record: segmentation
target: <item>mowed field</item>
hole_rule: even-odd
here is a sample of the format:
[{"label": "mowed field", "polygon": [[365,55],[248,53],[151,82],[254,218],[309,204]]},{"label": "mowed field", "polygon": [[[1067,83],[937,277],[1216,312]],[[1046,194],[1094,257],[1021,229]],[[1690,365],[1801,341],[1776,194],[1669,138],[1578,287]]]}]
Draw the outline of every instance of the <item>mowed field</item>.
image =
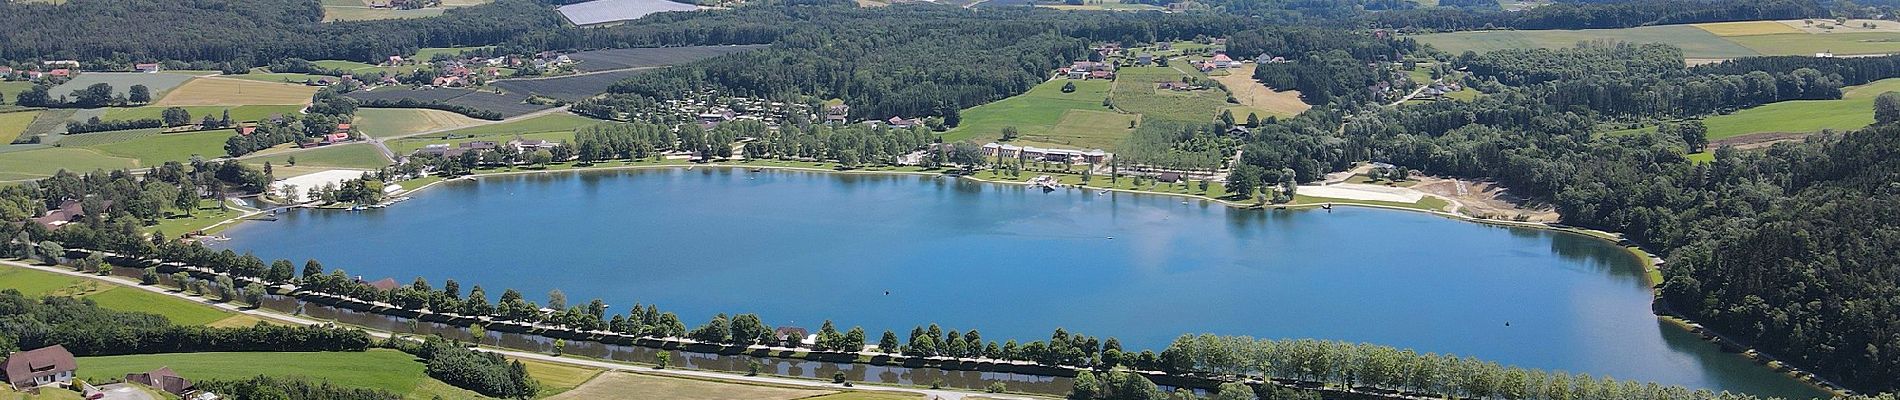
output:
[{"label": "mowed field", "polygon": [[0,153],[0,181],[9,181],[33,179],[48,177],[61,170],[79,171],[110,170],[138,167],[137,160],[126,158],[110,156],[96,150],[80,148],[54,147],[22,151]]},{"label": "mowed field", "polygon": [[196,302],[132,287],[126,287],[75,277],[17,267],[0,267],[0,289],[14,289],[29,297],[52,295],[73,296],[90,299],[103,308],[121,311],[145,312],[162,315],[175,324],[186,325],[205,325],[231,318],[237,314]]},{"label": "mowed field", "polygon": [[777,400],[803,399],[834,393],[834,391],[803,388],[757,385],[622,372],[607,372],[576,388],[548,398],[550,400],[613,399],[636,400],[714,400],[737,399]]},{"label": "mowed field", "polygon": [[[1101,105],[1111,89],[1112,82],[1105,80],[1078,80],[1058,79],[1040,84],[1025,94],[963,110],[961,126],[944,134],[947,142],[968,140],[983,143],[1000,140],[1002,128],[1013,126],[1021,133],[1016,144],[1052,147],[1111,149],[1130,133],[1129,124],[1141,116],[1117,113]],[[1072,82],[1078,89],[1071,93],[1063,93],[1060,88]]]},{"label": "mowed field", "polygon": [[21,134],[25,132],[27,128],[33,121],[40,112],[34,111],[28,111],[24,112],[18,112],[0,113],[0,145],[10,143],[19,138]]},{"label": "mowed field", "polygon": [[160,134],[132,140],[89,146],[107,155],[137,160],[139,165],[148,167],[160,165],[167,161],[186,161],[195,155],[207,159],[211,159],[225,156],[226,152],[223,147],[227,140],[236,134],[232,130],[218,129],[220,130]]},{"label": "mowed field", "polygon": [[[1808,100],[1779,102],[1742,110],[1729,114],[1709,117],[1703,121],[1709,130],[1708,137],[1712,141],[1764,133],[1814,133],[1824,129],[1845,130],[1859,129],[1873,123],[1873,101],[1879,94],[1890,91],[1900,91],[1900,79],[1888,79],[1846,89],[1843,98],[1839,100]],[[1654,131],[1653,127],[1610,132],[1615,135]]]},{"label": "mowed field", "polygon": [[445,0],[441,2],[441,7],[407,10],[402,10],[390,8],[374,8],[369,6],[367,2],[360,0],[320,0],[325,13],[324,18],[326,22],[335,21],[427,18],[441,15],[448,8],[464,7],[488,3],[492,0]]},{"label": "mowed field", "polygon": [[152,105],[159,106],[232,106],[255,105],[299,105],[308,103],[318,88],[285,83],[276,83],[236,79],[214,78],[197,78],[178,87]]},{"label": "mowed field", "polygon": [[438,133],[393,140],[385,143],[390,149],[400,155],[406,155],[428,144],[451,144],[479,140],[505,141],[519,136],[528,139],[541,139],[563,141],[569,141],[573,138],[575,129],[596,125],[613,123],[570,114],[558,113],[517,121],[471,127]]},{"label": "mowed field", "polygon": [[[323,147],[309,150],[268,155],[243,159],[248,163],[258,165],[268,162],[275,167],[291,167],[290,158],[295,157],[295,168],[317,168],[326,169],[339,168],[362,169],[378,169],[390,163],[377,148],[371,145],[363,143],[351,143]],[[286,173],[278,176],[283,177],[292,176],[292,173]]]},{"label": "mowed field", "polygon": [[357,110],[355,118],[355,127],[363,133],[373,138],[386,138],[436,130],[458,128],[482,123],[483,121],[451,112],[428,109],[378,109],[366,108]]},{"label": "mowed field", "polygon": [[424,365],[408,354],[388,349],[374,349],[362,352],[296,352],[190,353],[84,357],[78,359],[80,376],[96,381],[119,378],[127,373],[148,371],[166,366],[183,376],[193,379],[237,380],[262,375],[283,377],[299,376],[315,380],[325,380],[341,386],[381,389],[397,393],[411,399],[428,399],[433,397],[462,399],[483,398],[479,394],[450,386],[427,376],[424,372]]},{"label": "mowed field", "polygon": [[1305,103],[1300,99],[1301,93],[1295,90],[1277,91],[1267,87],[1252,77],[1256,68],[1256,64],[1246,63],[1240,67],[1231,69],[1230,74],[1213,77],[1228,88],[1232,95],[1242,106],[1231,109],[1238,118],[1244,118],[1248,112],[1255,112],[1262,118],[1270,116],[1290,117],[1310,109],[1311,105]]},{"label": "mowed field", "polygon": [[69,94],[74,91],[99,83],[104,83],[112,85],[114,95],[125,95],[130,87],[134,85],[145,85],[150,91],[154,99],[160,98],[173,89],[192,80],[193,76],[176,74],[124,72],[86,72],[79,74],[71,80],[49,89],[49,94],[54,97]]},{"label": "mowed field", "polygon": [[1438,49],[1454,54],[1460,54],[1466,51],[1484,52],[1515,48],[1562,48],[1573,47],[1579,43],[1597,40],[1611,40],[1635,43],[1664,43],[1680,47],[1687,58],[1729,58],[1755,56],[1761,54],[1742,45],[1729,41],[1710,32],[1690,25],[1671,25],[1617,29],[1473,31],[1419,35],[1417,39]]},{"label": "mowed field", "polygon": [[1211,121],[1221,111],[1234,105],[1226,102],[1227,93],[1213,88],[1190,91],[1178,91],[1158,89],[1156,85],[1163,82],[1179,82],[1184,77],[1206,77],[1199,72],[1191,69],[1178,69],[1171,67],[1127,67],[1119,70],[1110,96],[1116,109],[1126,112],[1141,114],[1144,119],[1158,119],[1182,121]]},{"label": "mowed field", "polygon": [[[248,122],[257,121],[275,115],[296,115],[302,107],[298,105],[245,105],[241,106],[179,106],[190,114],[194,123],[208,115],[220,119],[227,110],[234,122]],[[161,119],[163,111],[173,106],[144,106],[140,107],[107,109],[101,118],[107,120]]]},{"label": "mowed field", "polygon": [[[1511,48],[1562,48],[1593,40],[1610,40],[1638,43],[1664,43],[1682,48],[1686,58],[1706,60],[1768,55],[1794,55],[1809,56],[1825,52],[1841,55],[1900,54],[1900,23],[1889,21],[1854,20],[1838,25],[1825,21],[1788,20],[1784,21],[1751,21],[1681,25],[1671,25],[1615,29],[1563,30],[1479,31],[1420,35],[1416,38],[1441,50],[1456,54],[1466,51],[1482,52]],[[1874,28],[1864,28],[1863,23],[1875,24]]]}]

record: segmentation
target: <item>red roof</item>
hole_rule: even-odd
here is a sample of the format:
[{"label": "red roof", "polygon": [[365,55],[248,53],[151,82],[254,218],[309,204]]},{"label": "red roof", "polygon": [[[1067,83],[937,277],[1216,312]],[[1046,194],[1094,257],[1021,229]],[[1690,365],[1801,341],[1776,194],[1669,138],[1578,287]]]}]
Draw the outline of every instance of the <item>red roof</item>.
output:
[{"label": "red roof", "polygon": [[385,278],[377,281],[368,283],[368,285],[378,290],[385,291],[393,290],[401,286],[392,278]]},{"label": "red roof", "polygon": [[1223,53],[1221,54],[1216,54],[1213,59],[1214,61],[1219,62],[1224,61],[1231,62],[1232,60],[1230,57]]},{"label": "red roof", "polygon": [[351,129],[352,128],[351,124],[345,123],[341,123],[339,124],[338,124],[336,129],[339,131],[347,131]]},{"label": "red roof", "polygon": [[48,72],[52,75],[57,76],[66,76],[70,75],[69,69],[55,69]]},{"label": "red roof", "polygon": [[254,126],[242,126],[237,129],[239,134],[243,136],[247,136],[253,134],[257,128]]}]

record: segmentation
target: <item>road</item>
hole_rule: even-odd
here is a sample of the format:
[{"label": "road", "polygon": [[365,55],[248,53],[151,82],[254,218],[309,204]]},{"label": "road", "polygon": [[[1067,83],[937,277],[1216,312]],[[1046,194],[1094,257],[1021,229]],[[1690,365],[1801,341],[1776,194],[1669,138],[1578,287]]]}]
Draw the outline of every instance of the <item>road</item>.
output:
[{"label": "road", "polygon": [[[511,357],[614,371],[638,371],[642,373],[698,378],[714,378],[723,380],[837,390],[844,389],[842,385],[821,381],[763,376],[747,376],[736,373],[677,369],[655,370],[648,366],[606,361],[560,357],[537,353],[484,347],[476,350],[500,354]],[[114,276],[102,276],[74,271],[70,269],[35,265],[9,260],[0,260],[0,264],[101,281],[174,297],[228,311],[280,323],[299,325],[325,325],[329,322],[262,309],[243,308],[229,303],[220,303],[151,285],[141,285],[136,279]],[[1040,400],[1030,397],[945,390],[884,386],[856,383],[851,389],[868,391],[920,393],[931,399],[959,400],[971,397],[1005,400]],[[393,337],[392,333],[365,329],[371,336],[381,339]]]}]

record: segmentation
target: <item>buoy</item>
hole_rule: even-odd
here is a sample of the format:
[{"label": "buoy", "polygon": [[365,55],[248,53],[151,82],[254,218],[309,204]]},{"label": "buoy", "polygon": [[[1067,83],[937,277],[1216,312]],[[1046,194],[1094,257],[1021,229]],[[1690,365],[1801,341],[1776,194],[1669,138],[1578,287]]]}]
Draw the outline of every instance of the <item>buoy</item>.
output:
[{"label": "buoy", "polygon": [[1115,238],[1112,236],[1108,236],[1107,238],[1108,240],[1112,240]]}]

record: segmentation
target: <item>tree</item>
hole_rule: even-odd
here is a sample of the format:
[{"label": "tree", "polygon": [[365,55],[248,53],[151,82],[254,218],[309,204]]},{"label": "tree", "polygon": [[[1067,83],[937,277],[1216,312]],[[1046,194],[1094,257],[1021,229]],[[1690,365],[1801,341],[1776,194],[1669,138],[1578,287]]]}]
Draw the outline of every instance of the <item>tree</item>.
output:
[{"label": "tree", "polygon": [[558,289],[552,289],[548,294],[548,301],[546,304],[546,308],[558,310],[566,308],[567,299],[564,293]]},{"label": "tree", "polygon": [[1073,380],[1073,385],[1070,393],[1068,394],[1067,399],[1072,400],[1093,400],[1097,399],[1101,396],[1102,392],[1101,384],[1090,370],[1084,369],[1079,371]]},{"label": "tree", "polygon": [[1885,92],[1876,97],[1874,105],[1875,117],[1877,123],[1882,124],[1888,124],[1896,122],[1900,122],[1900,92]]},{"label": "tree", "polygon": [[878,352],[894,354],[898,352],[900,346],[897,337],[893,331],[885,330],[881,337],[877,349]]},{"label": "tree", "polygon": [[1230,195],[1240,197],[1249,197],[1253,195],[1264,174],[1264,168],[1251,164],[1243,164],[1234,168],[1228,177],[1226,184],[1226,190]]},{"label": "tree", "polygon": [[1019,135],[1019,131],[1017,127],[1013,126],[1006,126],[1001,129],[1001,141],[1011,141],[1017,139]]},{"label": "tree", "polygon": [[1246,126],[1250,128],[1254,128],[1259,127],[1261,122],[1257,114],[1250,111],[1246,119]]},{"label": "tree", "polygon": [[162,111],[161,116],[166,126],[180,126],[192,123],[190,113],[186,110],[179,107],[169,107]]},{"label": "tree", "polygon": [[76,107],[89,108],[103,107],[111,104],[113,97],[113,89],[110,84],[102,82],[93,84],[81,89],[71,92],[72,102]]},{"label": "tree", "polygon": [[152,102],[150,89],[146,86],[141,84],[136,84],[129,87],[127,93],[127,101],[136,104],[143,104]]},{"label": "tree", "polygon": [[314,278],[319,278],[323,276],[325,272],[323,265],[315,259],[311,259],[306,261],[302,269],[302,277],[307,280]]},{"label": "tree", "polygon": [[1236,382],[1228,382],[1220,385],[1216,394],[1209,400],[1251,400],[1255,397],[1253,389],[1242,383]]},{"label": "tree", "polygon": [[1060,90],[1064,93],[1071,93],[1076,92],[1077,88],[1073,81],[1071,81],[1064,84]]}]

